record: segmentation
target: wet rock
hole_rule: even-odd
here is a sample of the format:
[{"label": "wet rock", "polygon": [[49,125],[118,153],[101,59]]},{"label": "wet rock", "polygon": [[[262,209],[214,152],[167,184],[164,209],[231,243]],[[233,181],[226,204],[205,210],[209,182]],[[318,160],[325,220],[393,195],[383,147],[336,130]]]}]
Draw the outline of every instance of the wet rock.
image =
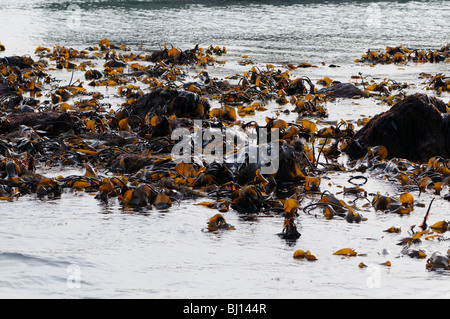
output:
[{"label": "wet rock", "polygon": [[345,98],[364,97],[368,97],[369,95],[364,91],[355,86],[354,84],[350,83],[339,83],[323,88],[317,91],[316,94],[324,94],[328,96]]},{"label": "wet rock", "polygon": [[427,263],[426,268],[431,270],[438,269],[443,269],[450,270],[450,262],[448,257],[443,255],[439,252],[434,252],[431,257],[427,260]]},{"label": "wet rock", "polygon": [[388,158],[402,158],[417,162],[423,162],[434,156],[450,157],[450,117],[447,112],[447,108],[444,102],[438,99],[422,94],[417,93],[409,96],[397,103],[390,110],[376,116],[367,123],[362,129],[355,134],[353,140],[349,141],[347,146],[344,151],[352,158],[356,158],[366,155],[368,147],[373,146],[382,145],[386,147],[388,151]]}]

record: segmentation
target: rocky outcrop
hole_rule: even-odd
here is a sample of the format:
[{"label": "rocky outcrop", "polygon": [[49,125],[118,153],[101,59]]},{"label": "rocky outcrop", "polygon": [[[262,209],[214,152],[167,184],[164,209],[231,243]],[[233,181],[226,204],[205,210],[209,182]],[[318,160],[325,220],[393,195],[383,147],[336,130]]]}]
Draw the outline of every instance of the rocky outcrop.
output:
[{"label": "rocky outcrop", "polygon": [[409,96],[395,104],[390,110],[376,116],[367,123],[362,129],[357,132],[344,151],[352,158],[356,158],[366,155],[368,147],[372,146],[383,145],[388,149],[388,158],[402,158],[417,162],[426,162],[430,157],[439,156],[446,158],[450,158],[450,115],[444,102],[436,98],[417,93]]},{"label": "rocky outcrop", "polygon": [[360,89],[353,84],[351,83],[339,83],[323,88],[317,91],[316,94],[324,94],[328,96],[340,98],[344,98],[365,97],[369,97],[368,93]]}]

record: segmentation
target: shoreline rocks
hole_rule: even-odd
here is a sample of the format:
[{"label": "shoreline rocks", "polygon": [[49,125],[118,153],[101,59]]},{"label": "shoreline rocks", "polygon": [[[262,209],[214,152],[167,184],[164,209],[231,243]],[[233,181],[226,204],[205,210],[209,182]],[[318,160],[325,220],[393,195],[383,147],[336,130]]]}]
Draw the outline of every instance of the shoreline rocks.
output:
[{"label": "shoreline rocks", "polygon": [[377,115],[372,119],[360,130],[355,135],[353,139],[348,141],[347,146],[344,150],[352,159],[364,156],[367,152],[368,147],[381,145],[385,146],[388,151],[388,158],[402,158],[416,162],[426,162],[430,157],[439,156],[446,158],[450,157],[450,115],[447,107],[443,101],[420,93],[416,93],[407,97],[394,105],[391,109],[383,113]]}]

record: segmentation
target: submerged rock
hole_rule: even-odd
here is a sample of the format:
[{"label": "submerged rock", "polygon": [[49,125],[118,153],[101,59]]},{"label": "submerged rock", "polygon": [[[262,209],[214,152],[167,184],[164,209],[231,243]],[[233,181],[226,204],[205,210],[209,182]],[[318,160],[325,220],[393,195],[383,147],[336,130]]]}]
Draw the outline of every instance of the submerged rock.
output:
[{"label": "submerged rock", "polygon": [[409,96],[397,103],[389,110],[376,116],[367,123],[362,129],[357,132],[344,151],[352,158],[356,158],[364,156],[367,152],[368,147],[382,145],[388,149],[388,158],[402,158],[417,162],[423,162],[434,156],[440,156],[446,158],[450,157],[450,117],[446,106],[444,102],[436,98],[428,96],[424,94],[417,93]]},{"label": "submerged rock", "polygon": [[317,91],[316,94],[325,94],[329,96],[336,97],[348,98],[361,97],[368,97],[369,95],[364,91],[355,86],[354,84],[350,83],[338,83],[327,87],[323,88]]}]

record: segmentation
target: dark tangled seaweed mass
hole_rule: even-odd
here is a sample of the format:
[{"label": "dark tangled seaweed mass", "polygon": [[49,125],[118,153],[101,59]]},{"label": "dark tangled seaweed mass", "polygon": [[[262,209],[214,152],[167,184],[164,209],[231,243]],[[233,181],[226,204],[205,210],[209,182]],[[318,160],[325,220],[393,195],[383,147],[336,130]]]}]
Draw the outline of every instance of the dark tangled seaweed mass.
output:
[{"label": "dark tangled seaweed mass", "polygon": [[[7,56],[0,58],[0,196],[2,200],[17,201],[24,195],[55,199],[72,190],[94,192],[99,202],[118,201],[124,208],[169,209],[175,201],[196,198],[205,198],[200,204],[219,211],[208,222],[207,230],[234,229],[222,215],[232,209],[248,220],[263,215],[282,216],[285,221],[279,236],[287,240],[296,240],[301,236],[295,224],[301,210],[308,213],[318,209],[325,219],[339,218],[351,223],[366,222],[356,203],[363,198],[376,209],[387,213],[410,214],[419,203],[413,198],[412,191],[430,192],[449,201],[448,187],[450,183],[448,105],[439,99],[422,94],[407,95],[402,91],[408,85],[389,80],[369,83],[360,75],[352,77],[361,83],[337,83],[327,77],[314,83],[308,76],[293,78],[289,71],[314,66],[307,63],[277,67],[270,65],[261,68],[246,60],[239,64],[250,67],[246,73],[221,79],[212,77],[207,71],[208,67],[222,65],[227,52],[225,47],[192,48],[184,51],[168,45],[158,51],[135,53],[126,45],[115,45],[104,39],[97,46],[79,50],[56,45],[51,49],[38,46],[33,56]],[[202,128],[223,131],[234,128],[249,132],[255,129],[277,129],[280,133],[277,141],[279,168],[274,174],[262,174],[262,162],[175,162],[170,154],[176,142],[171,136],[175,129],[183,128],[194,134],[196,121],[201,120]],[[353,187],[344,189],[344,193],[355,196],[354,205],[349,205],[334,194],[320,191],[321,179],[331,171],[381,174],[399,183],[406,191],[397,198],[367,192],[362,188],[365,177],[352,177]],[[326,103],[338,98],[372,98],[392,106],[390,110],[362,123],[359,132],[352,123],[343,120],[320,128],[314,120],[327,118]],[[401,47],[387,48],[385,52],[368,51],[357,63],[449,63],[448,45],[440,50],[413,50]],[[409,249],[423,237],[445,239],[444,234],[450,227],[446,220],[429,226],[424,223],[421,228],[399,244],[405,245],[405,254],[419,258],[426,258],[425,252]],[[245,119],[267,108],[269,102],[290,106],[299,118],[293,122],[267,117],[264,124]],[[84,169],[84,174],[48,178],[40,172],[43,167],[72,167]],[[441,92],[450,90],[449,80],[442,74],[433,76],[422,74],[423,78],[430,78],[429,88]],[[83,72],[85,81],[77,80],[63,86],[53,74],[58,71]],[[436,253],[427,260],[427,268],[449,268],[448,256]],[[113,90],[121,104],[113,106],[105,100],[104,87]],[[310,252],[297,251],[293,257],[317,260]],[[336,160],[345,153],[351,158],[345,166]],[[344,249],[334,254],[351,256],[356,254],[352,249]],[[206,140],[201,147],[207,148],[212,141]]]}]

